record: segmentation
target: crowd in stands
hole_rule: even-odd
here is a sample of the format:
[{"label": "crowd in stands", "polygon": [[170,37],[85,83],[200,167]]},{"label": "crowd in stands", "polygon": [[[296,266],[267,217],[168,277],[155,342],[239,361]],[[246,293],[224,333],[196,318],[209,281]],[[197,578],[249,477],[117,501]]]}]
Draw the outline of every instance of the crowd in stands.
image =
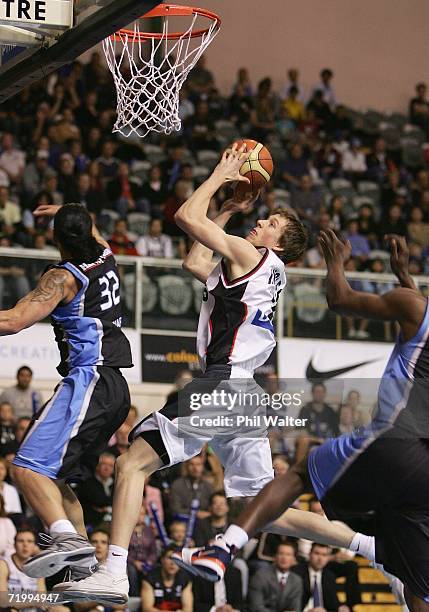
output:
[{"label": "crowd in stands", "polygon": [[[99,53],[95,52],[87,64],[76,61],[22,91],[0,107],[0,245],[45,249],[53,246],[52,228],[42,219],[35,219],[32,212],[41,203],[79,202],[85,204],[109,239],[115,253],[163,257],[184,256],[189,245],[184,235],[174,222],[174,212],[211,171],[222,149],[239,136],[253,138],[267,144],[275,160],[275,172],[270,185],[263,191],[251,211],[232,220],[228,230],[244,237],[259,217],[268,215],[279,206],[292,206],[313,232],[308,253],[297,265],[321,268],[324,264],[314,240],[319,230],[330,226],[350,237],[356,270],[369,270],[376,259],[378,268],[386,270],[383,236],[387,231],[409,236],[412,254],[412,271],[417,274],[427,272],[427,253],[429,246],[429,154],[424,145],[429,131],[429,104],[424,83],[417,84],[407,115],[355,111],[342,105],[335,92],[335,75],[331,69],[322,69],[319,81],[306,92],[302,86],[298,69],[288,69],[284,85],[276,92],[269,76],[254,84],[247,68],[239,69],[229,96],[222,97],[203,56],[191,73],[180,94],[181,133],[176,137],[157,135],[124,139],[111,131],[115,120],[115,91],[111,77]],[[5,261],[0,270],[0,296],[5,279],[9,280],[15,297],[21,297],[36,280],[19,267]],[[214,216],[225,193],[223,189],[211,204],[209,214]]]},{"label": "crowd in stands", "polygon": [[[224,147],[240,136],[265,142],[273,155],[276,169],[271,184],[261,193],[252,210],[233,219],[227,230],[244,237],[258,219],[274,212],[280,206],[291,206],[311,229],[311,242],[300,265],[320,270],[325,264],[315,238],[320,229],[331,227],[349,237],[354,252],[348,270],[386,271],[388,266],[383,235],[394,232],[409,237],[411,273],[428,273],[429,223],[429,157],[424,144],[429,136],[429,103],[426,99],[426,84],[418,84],[407,115],[354,111],[343,106],[336,96],[332,69],[322,69],[319,80],[309,92],[302,87],[298,70],[289,68],[284,86],[276,92],[269,77],[255,84],[246,68],[240,69],[229,96],[221,97],[212,74],[202,57],[180,93],[180,113],[184,127],[177,137],[152,136],[144,140],[120,138],[111,132],[115,119],[115,93],[109,73],[98,52],[85,65],[77,61],[29,87],[0,107],[0,247],[54,248],[52,226],[32,213],[39,204],[79,202],[87,206],[115,253],[168,258],[185,255],[190,244],[174,222],[174,213],[211,171]],[[193,541],[200,546],[224,531],[240,507],[236,501],[228,502],[222,490],[223,470],[209,449],[183,466],[157,472],[147,486],[139,520],[132,537],[128,568],[132,595],[140,598],[143,612],[156,609],[218,612],[274,610],[351,610],[360,600],[356,563],[348,553],[267,533],[252,540],[218,586],[189,578],[170,560],[171,548],[162,546],[152,519],[152,507],[166,525],[172,545],[181,546],[185,542],[187,516],[194,497],[200,503]],[[17,384],[0,395],[0,534],[0,583],[4,585],[35,548],[35,532],[44,530],[12,482],[8,467],[31,419],[43,400],[33,387],[31,369],[24,365],[17,373]],[[106,559],[111,516],[115,458],[128,449],[128,433],[138,417],[134,408],[101,457],[93,476],[76,487],[99,562]],[[351,391],[341,407],[330,405],[324,384],[314,384],[311,399],[302,407],[300,416],[308,419],[307,436],[316,441],[368,422],[369,414],[361,405],[358,391]],[[0,308],[7,284],[8,299],[19,299],[36,283],[45,264],[22,268],[12,256],[0,258]],[[301,437],[275,429],[270,434],[275,472],[282,474],[304,449]],[[350,337],[367,338],[367,321],[347,321]],[[339,605],[335,581],[338,576],[346,576],[346,606]],[[209,213],[213,217],[227,192],[223,190],[211,203]],[[276,378],[265,381],[272,394],[280,388]],[[363,289],[380,292],[387,288],[370,282]],[[309,510],[321,513],[320,505],[313,500]],[[73,606],[82,612],[93,607],[81,604]]]},{"label": "crowd in stands", "polygon": [[[199,505],[190,542],[202,547],[224,532],[243,506],[238,498],[227,500],[223,488],[223,467],[208,447],[203,452],[183,465],[157,471],[146,485],[141,511],[129,546],[128,569],[131,597],[130,608],[150,612],[163,609],[202,612],[310,610],[348,612],[361,602],[361,589],[354,554],[344,550],[333,550],[317,543],[264,532],[251,539],[226,573],[225,580],[215,585],[198,578],[192,579],[170,559],[172,551],[183,546],[188,537],[187,526],[192,502],[198,499]],[[31,368],[24,365],[17,371],[17,383],[0,394],[0,589],[5,590],[7,585],[42,591],[50,588],[58,578],[50,578],[35,585],[19,570],[36,549],[37,533],[45,529],[26,502],[11,478],[10,465],[31,418],[43,400],[33,384]],[[338,398],[322,383],[314,383],[309,396],[298,410],[298,417],[308,419],[306,430],[293,432],[290,428],[271,428],[270,435],[275,475],[283,474],[299,456],[303,444],[348,431],[367,422],[370,417],[357,390],[350,391],[341,407],[337,406]],[[93,475],[76,485],[75,490],[84,510],[84,519],[99,562],[106,561],[112,512],[115,458],[128,450],[128,434],[138,419],[138,411],[133,405],[127,418],[101,455]],[[282,389],[282,383],[273,373],[265,379],[265,391],[274,399]],[[185,370],[179,373],[171,394],[178,393],[192,378],[192,372]],[[169,542],[163,541],[153,519],[153,508],[168,534]],[[319,502],[307,496],[306,509],[324,515]],[[73,605],[76,612],[95,609],[95,604]],[[345,603],[341,604],[338,597],[339,589],[345,593]],[[345,578],[345,585],[337,585],[336,579]],[[295,506],[302,507],[302,499],[296,501]]]}]

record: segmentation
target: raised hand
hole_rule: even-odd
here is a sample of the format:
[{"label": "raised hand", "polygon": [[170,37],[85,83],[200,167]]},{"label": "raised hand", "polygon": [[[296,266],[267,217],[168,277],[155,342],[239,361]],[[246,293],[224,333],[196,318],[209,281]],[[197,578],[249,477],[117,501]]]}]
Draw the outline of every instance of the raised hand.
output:
[{"label": "raised hand", "polygon": [[340,239],[333,230],[329,229],[320,233],[318,240],[323,252],[323,254],[327,264],[339,263],[344,264],[351,256],[352,249],[350,241]]},{"label": "raised hand", "polygon": [[39,205],[33,212],[34,217],[48,217],[53,218],[61,207],[62,206],[56,205],[47,205],[41,204],[43,205]]},{"label": "raised hand", "polygon": [[390,263],[392,271],[396,276],[408,273],[409,255],[409,250],[405,237],[394,234],[389,234],[384,236],[384,238],[390,249]]},{"label": "raised hand", "polygon": [[392,271],[397,277],[400,282],[401,286],[415,290],[417,288],[413,280],[409,274],[408,268],[409,262],[409,250],[405,237],[394,234],[388,234],[383,237],[390,248],[390,263]]},{"label": "raised hand", "polygon": [[255,201],[258,199],[260,191],[255,194],[249,193],[249,197],[243,200],[239,200],[234,197],[225,201],[221,208],[221,212],[230,212],[231,214],[240,213],[238,212],[247,213],[253,209]]},{"label": "raised hand", "polygon": [[221,178],[223,182],[231,182],[238,181],[250,183],[249,179],[240,174],[240,169],[251,153],[246,151],[247,147],[245,143],[239,148],[235,142],[231,148],[226,149],[222,156],[221,160],[214,170],[212,174],[220,178]]}]

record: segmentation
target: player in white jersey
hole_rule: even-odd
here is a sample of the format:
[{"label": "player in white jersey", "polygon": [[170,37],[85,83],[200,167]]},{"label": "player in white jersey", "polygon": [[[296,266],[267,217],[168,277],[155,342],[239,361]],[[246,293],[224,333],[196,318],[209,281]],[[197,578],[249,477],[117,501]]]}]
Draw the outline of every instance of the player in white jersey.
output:
[{"label": "player in white jersey", "polygon": [[[37,609],[49,605],[51,610],[55,612],[67,612],[68,609],[59,605],[57,606],[49,604],[55,603],[57,596],[52,594],[45,594],[46,590],[45,580],[28,577],[22,570],[24,563],[37,552],[36,541],[36,537],[33,531],[24,529],[19,529],[15,536],[15,552],[5,555],[0,561],[0,589],[1,597],[7,600],[0,603],[2,607],[14,609],[23,608],[28,612],[36,612]],[[8,600],[12,595],[16,597],[20,595],[31,595],[25,602],[23,597],[21,602],[17,598],[12,601]],[[29,606],[31,600],[34,602],[33,607]]]},{"label": "player in white jersey", "polygon": [[[117,604],[126,603],[128,590],[126,567],[129,541],[140,512],[145,480],[156,470],[179,463],[198,454],[207,441],[225,467],[224,485],[228,496],[252,497],[273,478],[271,454],[266,432],[257,427],[231,427],[227,424],[213,427],[201,423],[201,416],[218,416],[224,407],[214,403],[215,392],[224,391],[231,394],[242,392],[259,393],[253,377],[254,369],[265,362],[275,345],[273,318],[279,294],[286,284],[284,264],[299,259],[306,247],[307,233],[300,220],[288,211],[279,211],[258,223],[245,239],[229,235],[223,229],[232,214],[249,206],[250,202],[227,201],[214,222],[207,217],[210,199],[225,182],[247,180],[238,173],[246,155],[244,147],[238,150],[235,144],[231,150],[227,150],[213,173],[182,206],[175,217],[177,223],[195,242],[183,266],[205,284],[197,341],[203,376],[189,383],[179,396],[139,424],[130,435],[132,442],[131,448],[117,460],[111,539],[107,564],[85,580],[57,585],[56,590],[63,591],[68,600],[89,600]],[[289,519],[280,518],[279,528],[291,534],[314,539],[324,534],[326,543],[336,545],[340,542],[328,521],[314,514],[312,526],[306,519],[306,530],[300,530],[302,511],[290,510]],[[197,398],[206,393],[211,397],[206,410],[195,411]],[[220,262],[213,263],[213,251],[223,256]],[[345,528],[350,541],[354,533]],[[246,405],[246,409],[255,410],[255,406]],[[197,424],[192,420],[198,412]]]},{"label": "player in white jersey", "polygon": [[[286,277],[283,263],[275,252],[267,248],[260,250],[262,257],[254,269],[241,277],[230,280],[225,260],[221,259],[207,278],[199,320],[197,339],[197,347],[202,371],[214,364],[232,365],[231,378],[239,378],[243,376],[242,370],[251,375],[254,370],[266,362],[276,344],[273,323],[273,317],[279,295],[286,285]],[[230,202],[224,208],[234,211],[241,205]]]}]

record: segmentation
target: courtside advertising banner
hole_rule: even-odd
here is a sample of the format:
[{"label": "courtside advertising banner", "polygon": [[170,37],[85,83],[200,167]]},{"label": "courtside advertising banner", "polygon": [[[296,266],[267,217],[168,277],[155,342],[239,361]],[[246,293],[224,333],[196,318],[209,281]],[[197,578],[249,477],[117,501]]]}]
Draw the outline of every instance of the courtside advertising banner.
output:
[{"label": "courtside advertising banner", "polygon": [[370,407],[374,405],[377,396],[379,383],[393,348],[392,343],[383,343],[305,339],[294,339],[284,338],[278,344],[278,376],[289,389],[298,387],[309,397],[312,384],[319,382],[326,386],[328,396],[341,404],[351,391],[357,390],[361,397],[361,402]]},{"label": "courtside advertising banner", "polygon": [[190,370],[195,374],[200,371],[198,356],[196,352],[196,341],[195,337],[168,335],[162,336],[158,335],[142,334],[141,338],[142,350],[142,378],[143,382],[152,382],[172,384],[177,374],[182,370]]},{"label": "courtside advertising banner", "polygon": [[[37,324],[17,334],[2,337],[0,344],[0,378],[14,378],[19,367],[27,364],[33,371],[35,380],[39,379],[46,380],[60,378],[56,368],[60,361],[60,356],[51,326],[46,324]],[[131,345],[134,367],[130,369],[124,369],[123,373],[129,383],[141,383],[140,334],[132,329],[123,329]]]},{"label": "courtside advertising banner", "polygon": [[363,378],[380,378],[383,372],[393,347],[392,343],[383,343],[327,340],[283,338],[278,344],[279,357],[278,372],[280,378],[304,378],[328,380],[334,378],[350,379]]},{"label": "courtside advertising banner", "polygon": [[[168,335],[164,336],[146,334],[142,334],[142,382],[151,382],[172,384],[178,373],[183,370],[191,370],[195,376],[201,372],[198,356],[196,350],[196,337]],[[270,356],[266,363],[255,371],[255,377],[260,383],[268,374],[276,373],[276,348]]]}]

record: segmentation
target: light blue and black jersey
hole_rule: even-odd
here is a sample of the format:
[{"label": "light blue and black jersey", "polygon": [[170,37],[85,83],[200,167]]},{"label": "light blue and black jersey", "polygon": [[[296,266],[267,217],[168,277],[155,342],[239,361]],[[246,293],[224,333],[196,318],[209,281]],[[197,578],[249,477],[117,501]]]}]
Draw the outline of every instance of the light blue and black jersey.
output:
[{"label": "light blue and black jersey", "polygon": [[121,329],[122,321],[119,275],[113,253],[106,249],[96,262],[77,264],[70,262],[62,262],[54,267],[68,270],[77,279],[80,289],[72,301],[66,305],[57,307],[51,314],[56,339],[61,355],[61,362],[57,369],[63,377],[74,367],[97,366],[109,366],[119,368],[132,367],[132,358],[129,342]]},{"label": "light blue and black jersey", "polygon": [[377,407],[370,424],[351,433],[327,441],[310,453],[308,463],[311,479],[317,496],[321,499],[345,472],[355,459],[375,441],[381,438],[416,439],[429,439],[429,301],[424,318],[415,336],[405,343],[399,335],[379,384]]},{"label": "light blue and black jersey", "polygon": [[57,307],[52,314],[52,320],[61,355],[61,362],[57,369],[63,377],[50,399],[33,418],[14,460],[15,465],[32,470],[53,479],[65,479],[69,482],[76,482],[92,474],[101,453],[116,430],[121,426],[129,411],[130,399],[128,385],[119,368],[132,366],[130,345],[121,328],[120,282],[115,260],[110,250],[106,249],[95,262],[79,264],[66,261],[53,267],[68,270],[77,280],[79,291],[69,304]]}]

